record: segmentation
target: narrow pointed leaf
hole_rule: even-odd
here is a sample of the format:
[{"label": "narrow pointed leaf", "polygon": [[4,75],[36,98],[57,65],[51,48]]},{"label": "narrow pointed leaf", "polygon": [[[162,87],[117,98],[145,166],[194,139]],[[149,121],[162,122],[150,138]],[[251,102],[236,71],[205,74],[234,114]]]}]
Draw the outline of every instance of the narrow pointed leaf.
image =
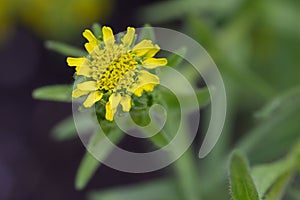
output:
[{"label": "narrow pointed leaf", "polygon": [[290,181],[292,173],[290,172],[283,174],[273,185],[266,196],[265,200],[281,200],[284,195],[284,193]]},{"label": "narrow pointed leaf", "polygon": [[252,172],[252,176],[257,188],[260,198],[262,198],[270,187],[276,182],[279,178],[280,177],[289,172],[293,169],[293,164],[294,164],[293,160],[289,159],[283,159],[285,160],[281,160],[274,163],[267,164],[256,166],[253,168]]},{"label": "narrow pointed leaf", "polygon": [[[101,165],[99,161],[88,151],[87,151],[82,160],[78,169],[75,181],[75,188],[79,190],[83,189],[84,188],[100,166]],[[90,151],[93,151],[94,153],[98,153],[94,151],[101,150],[101,154],[106,154],[104,155],[109,156],[110,152],[113,150],[110,145],[105,145],[101,146],[101,149],[98,149],[98,144],[101,144],[101,142],[103,135],[102,135],[95,133],[91,139],[90,142],[89,147]],[[116,144],[119,142],[124,135],[118,130],[115,129],[109,133],[108,136],[111,141]]]},{"label": "narrow pointed leaf", "polygon": [[72,87],[71,85],[52,85],[50,86],[45,86],[34,90],[32,94],[33,98],[41,100],[62,101],[60,102],[71,102],[72,99],[71,95]]},{"label": "narrow pointed leaf", "polygon": [[102,37],[102,32],[101,25],[100,25],[96,23],[92,25],[92,29],[94,34],[96,37],[96,38],[101,39]]},{"label": "narrow pointed leaf", "polygon": [[229,170],[230,176],[231,194],[233,200],[259,200],[258,192],[257,191],[255,185],[249,172],[248,164],[246,160],[241,153],[235,151],[232,155],[230,163],[230,172]]},{"label": "narrow pointed leaf", "polygon": [[67,118],[63,120],[55,126],[52,130],[52,137],[57,140],[60,141],[73,139],[77,137],[77,130],[79,130],[83,131],[87,133],[91,131],[91,127],[93,127],[93,122],[90,121],[90,119],[86,118],[85,115],[81,115],[79,114],[77,115],[76,126],[72,115]]},{"label": "narrow pointed leaf", "polygon": [[182,63],[183,59],[183,57],[186,53],[187,49],[184,47],[180,49],[169,57],[168,60],[168,66],[176,68],[174,67],[176,67],[180,64]]},{"label": "narrow pointed leaf", "polygon": [[88,194],[88,200],[181,200],[180,194],[179,194],[175,191],[177,191],[176,182],[170,179],[162,179],[164,180],[159,180],[148,183],[141,183],[137,185],[134,185],[117,188],[103,191],[94,191]]},{"label": "narrow pointed leaf", "polygon": [[145,39],[155,41],[155,37],[153,29],[151,26],[152,25],[146,24],[145,24],[139,36],[140,41]]},{"label": "narrow pointed leaf", "polygon": [[63,55],[67,56],[82,57],[87,55],[88,54],[84,51],[80,49],[70,45],[55,41],[46,41],[45,45],[46,47],[47,48]]}]

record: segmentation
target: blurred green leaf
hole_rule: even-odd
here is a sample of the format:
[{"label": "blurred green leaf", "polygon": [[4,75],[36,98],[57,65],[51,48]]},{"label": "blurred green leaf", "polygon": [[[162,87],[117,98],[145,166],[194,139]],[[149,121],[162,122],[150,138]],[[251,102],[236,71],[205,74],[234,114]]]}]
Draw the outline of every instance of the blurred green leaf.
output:
[{"label": "blurred green leaf", "polygon": [[255,166],[252,171],[252,176],[258,191],[259,197],[262,198],[266,193],[271,186],[281,177],[286,173],[290,173],[293,168],[294,161],[290,159],[284,159],[273,163]]},{"label": "blurred green leaf", "polygon": [[291,104],[285,105],[285,109],[283,109],[271,118],[266,120],[261,121],[254,129],[245,134],[245,135],[240,141],[237,145],[237,148],[246,153],[253,162],[270,160],[278,157],[288,152],[290,147],[295,145],[295,144],[300,138],[299,132],[299,128],[300,106],[298,103],[289,103]]},{"label": "blurred green leaf", "polygon": [[169,137],[167,133],[163,130],[160,131],[160,132],[149,138],[157,147],[163,147],[168,144],[171,140],[172,138]]},{"label": "blurred green leaf", "polygon": [[175,172],[177,176],[177,180],[184,198],[182,199],[191,200],[198,200],[202,199],[198,190],[198,187],[200,183],[199,176],[197,172],[195,159],[193,158],[193,154],[191,150],[187,150],[174,164],[174,166]]},{"label": "blurred green leaf", "polygon": [[289,182],[290,182],[292,172],[287,172],[277,179],[277,180],[273,185],[266,196],[265,200],[281,200],[283,196]]},{"label": "blurred green leaf", "polygon": [[249,172],[248,164],[246,160],[240,152],[234,151],[231,157],[230,164],[230,175],[231,193],[233,200],[259,200],[258,192],[257,191],[254,183]]},{"label": "blurred green leaf", "polygon": [[287,196],[288,196],[290,200],[300,200],[300,192],[299,187],[291,186],[293,187],[289,187],[287,190]]},{"label": "blurred green leaf", "polygon": [[45,86],[34,90],[32,94],[33,98],[41,100],[62,101],[60,102],[71,102],[72,98],[71,95],[72,89],[72,85],[52,85],[50,86]]},{"label": "blurred green leaf", "polygon": [[69,116],[69,117],[63,120],[56,125],[55,126],[52,130],[52,137],[56,140],[61,141],[75,138],[77,136],[76,132],[76,128],[74,123],[73,116]]},{"label": "blurred green leaf", "polygon": [[273,116],[277,111],[277,113],[286,108],[286,106],[287,104],[289,108],[292,104],[293,105],[295,106],[300,105],[300,87],[298,86],[294,88],[292,88],[282,93],[278,96],[265,105],[262,109],[255,113],[255,116],[259,118],[262,118],[273,117]]},{"label": "blurred green leaf", "polygon": [[75,184],[75,188],[78,190],[82,190],[84,188],[95,173],[98,168],[99,168],[101,163],[92,155],[88,152],[86,152],[80,164],[80,166],[77,172]]},{"label": "blurred green leaf", "polygon": [[[78,191],[79,190],[83,189],[87,184],[101,164],[90,152],[97,155],[99,154],[103,155],[108,156],[112,150],[112,146],[108,145],[105,143],[102,144],[101,142],[103,138],[102,134],[96,132],[92,137],[90,140],[89,146],[88,147],[89,151],[87,151],[82,160],[78,169],[75,181],[75,187]],[[119,142],[124,135],[119,129],[114,129],[106,136],[115,144]],[[101,148],[98,148],[100,144]]]},{"label": "blurred green leaf", "polygon": [[93,34],[97,37],[95,38],[102,39],[102,32],[101,25],[100,25],[96,23],[95,22],[92,26],[92,28]]},{"label": "blurred green leaf", "polygon": [[300,16],[299,12],[299,8],[295,3],[291,3],[288,1],[275,1],[271,3],[269,1],[265,1],[261,3],[261,8],[264,14],[260,16],[262,17],[260,19],[264,24],[265,25],[270,26],[274,29],[273,30],[283,35],[294,38],[298,40],[299,40],[300,29],[299,25],[298,20]]},{"label": "blurred green leaf", "polygon": [[[193,110],[201,108],[209,104],[210,100],[210,94],[208,88],[202,88],[195,90],[195,94],[185,95],[185,94],[181,96],[184,101],[181,106],[184,106],[184,109]],[[170,108],[175,107],[178,105],[178,101],[177,98],[174,98],[171,92],[162,88],[160,88],[161,95],[162,97]],[[190,96],[193,96],[191,95],[196,95],[198,101],[198,105],[195,105],[191,104],[191,100]],[[178,97],[181,94],[177,94]]]},{"label": "blurred green leaf", "polygon": [[185,16],[189,14],[201,14],[210,13],[213,17],[218,18],[223,18],[229,15],[232,15],[233,13],[244,5],[245,1],[235,0],[212,1],[206,0],[199,1],[197,0],[167,0],[151,4],[141,9],[138,13],[138,18],[142,21],[147,21],[155,23],[159,23],[163,22],[170,21],[177,19],[181,19]]},{"label": "blurred green leaf", "polygon": [[76,47],[63,43],[55,41],[46,41],[45,44],[46,48],[54,51],[61,54],[66,56],[83,57],[87,55],[88,54],[84,51]]},{"label": "blurred green leaf", "polygon": [[180,200],[182,199],[180,195],[176,192],[177,190],[176,183],[174,180],[168,179],[165,179],[161,180],[153,181],[149,183],[141,183],[137,185],[133,185],[124,187],[117,188],[103,191],[94,191],[89,193],[88,196],[88,200]]},{"label": "blurred green leaf", "polygon": [[139,39],[140,41],[145,39],[148,40],[155,41],[155,36],[152,26],[148,24],[145,24],[143,28],[142,29],[141,34],[140,32]]},{"label": "blurred green leaf", "polygon": [[[77,172],[75,183],[75,188],[78,190],[80,190],[84,188],[88,182],[92,177],[100,165],[100,162],[88,151],[87,150],[81,162]],[[89,147],[93,148],[92,147],[97,143],[97,141],[101,140],[100,134],[97,134],[97,131],[92,137],[90,140]]]},{"label": "blurred green leaf", "polygon": [[183,60],[183,58],[185,55],[187,51],[188,50],[184,47],[181,48],[170,56],[168,59],[168,63],[167,65],[174,68],[178,66],[180,65],[178,64],[181,64]]},{"label": "blurred green leaf", "polygon": [[77,137],[77,130],[80,130],[87,133],[90,131],[91,131],[91,127],[93,127],[93,123],[90,119],[85,117],[85,115],[83,115],[77,114],[76,119],[77,117],[76,123],[76,127],[75,124],[73,116],[69,116],[69,117],[63,120],[55,126],[52,130],[52,137],[57,140],[60,141],[66,140],[73,139]]},{"label": "blurred green leaf", "polygon": [[190,4],[183,1],[178,1],[180,0],[174,1],[165,1],[153,4],[144,8],[139,11],[138,16],[140,16],[141,20],[146,20],[155,23],[171,20],[172,20],[183,15],[188,9],[188,8],[192,6]]}]

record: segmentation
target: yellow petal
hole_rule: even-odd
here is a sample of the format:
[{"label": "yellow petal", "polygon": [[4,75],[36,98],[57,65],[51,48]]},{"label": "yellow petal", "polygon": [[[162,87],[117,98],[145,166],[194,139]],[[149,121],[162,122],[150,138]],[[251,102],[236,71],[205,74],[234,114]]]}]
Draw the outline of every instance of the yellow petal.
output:
[{"label": "yellow petal", "polygon": [[143,91],[147,91],[149,92],[153,91],[154,87],[158,84],[144,84],[142,85],[137,85],[138,88],[133,91],[132,93],[139,97],[142,96]]},{"label": "yellow petal", "polygon": [[136,85],[136,86],[132,88],[130,92],[131,92],[137,96],[139,97],[142,96],[143,90],[143,88],[142,87],[138,87],[138,85]]},{"label": "yellow petal", "polygon": [[98,47],[98,44],[94,43],[93,43],[89,42],[91,43],[86,43],[85,46],[85,48],[90,55],[93,51],[100,49]]},{"label": "yellow petal", "polygon": [[159,84],[159,79],[156,75],[152,74],[147,71],[143,70],[140,70],[138,76],[138,81],[129,88],[128,91],[135,94],[137,96],[141,96],[143,91],[152,91],[157,84]]},{"label": "yellow petal", "polygon": [[147,53],[146,52],[145,57],[150,58],[151,58],[157,54],[160,50],[160,47],[158,45],[154,45],[153,47],[149,49]]},{"label": "yellow petal", "polygon": [[92,71],[89,66],[83,66],[81,67],[77,69],[76,68],[77,74],[77,75],[81,75],[87,77],[91,77],[92,75]]},{"label": "yellow petal", "polygon": [[94,91],[96,92],[91,92],[88,96],[84,103],[83,102],[83,106],[87,108],[93,106],[94,104],[95,103],[100,100],[101,100],[101,99],[103,95],[104,94],[99,91]]},{"label": "yellow petal", "polygon": [[89,93],[89,91],[84,91],[77,88],[78,89],[73,90],[72,93],[72,97],[74,98],[78,98],[85,95]]},{"label": "yellow petal", "polygon": [[97,86],[97,85],[96,81],[85,81],[87,82],[79,83],[77,86],[77,88],[81,90],[88,91],[95,91]]},{"label": "yellow petal", "polygon": [[114,44],[115,40],[112,29],[110,27],[104,26],[103,26],[102,30],[103,36],[103,40],[106,46],[112,46]]},{"label": "yellow petal", "polygon": [[128,26],[126,35],[122,38],[122,42],[124,46],[130,46],[132,43],[134,38],[135,30],[134,28],[130,27],[129,28]]},{"label": "yellow petal", "polygon": [[89,42],[85,44],[85,47],[89,54],[90,53],[94,51],[94,50],[98,48],[99,42],[99,41],[93,34],[90,30],[86,29],[83,33],[83,35],[88,41]]},{"label": "yellow petal", "polygon": [[114,114],[115,114],[112,109],[111,106],[110,102],[107,102],[106,105],[106,111],[105,118],[110,121],[113,121]]},{"label": "yellow petal", "polygon": [[86,29],[83,33],[83,36],[91,43],[93,43],[98,44],[99,42],[99,41],[93,34],[90,30]]},{"label": "yellow petal", "polygon": [[106,104],[106,114],[105,118],[110,121],[112,121],[115,114],[117,110],[119,104],[121,100],[121,95],[117,93],[113,93],[109,98],[109,100]]},{"label": "yellow petal", "polygon": [[118,93],[114,93],[109,97],[109,101],[111,104],[112,109],[116,109],[118,106],[121,100],[121,95]]},{"label": "yellow petal", "polygon": [[150,50],[154,48],[154,45],[153,45],[151,40],[144,40],[138,43],[138,44],[134,46],[132,52],[138,56],[142,56],[146,55],[149,51]]},{"label": "yellow petal", "polygon": [[78,58],[68,57],[67,60],[67,64],[70,66],[80,66],[84,63],[86,59],[84,58]]},{"label": "yellow petal", "polygon": [[120,103],[122,106],[122,110],[125,112],[129,112],[131,108],[131,97],[129,95],[125,95],[121,97]]},{"label": "yellow petal", "polygon": [[148,68],[146,69],[151,69],[155,68],[159,66],[165,66],[167,63],[167,59],[165,58],[149,58],[143,61],[143,67]]},{"label": "yellow petal", "polygon": [[139,78],[139,80],[142,82],[140,83],[153,84],[159,84],[159,78],[155,75],[145,70],[140,70],[138,74]]}]

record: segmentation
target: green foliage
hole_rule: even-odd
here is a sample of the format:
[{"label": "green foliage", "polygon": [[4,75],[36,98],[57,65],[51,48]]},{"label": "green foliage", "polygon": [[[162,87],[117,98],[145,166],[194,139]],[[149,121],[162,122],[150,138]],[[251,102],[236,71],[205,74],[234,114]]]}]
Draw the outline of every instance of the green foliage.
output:
[{"label": "green foliage", "polygon": [[66,118],[60,122],[56,125],[54,127],[52,130],[52,136],[55,140],[62,141],[75,138],[77,134],[76,128],[74,122],[73,116],[69,116],[71,117]]},{"label": "green foliage", "polygon": [[230,172],[229,170],[230,176],[231,192],[233,200],[259,200],[258,192],[257,191],[254,183],[250,174],[248,164],[246,160],[243,155],[242,155],[238,152],[234,152],[232,155],[230,163]]},{"label": "green foliage", "polygon": [[141,33],[139,35],[140,40],[146,39],[149,40],[155,41],[155,37],[154,32],[152,26],[148,25],[150,24],[145,24],[141,31]]},{"label": "green foliage", "polygon": [[71,99],[72,86],[68,85],[53,85],[51,86],[45,86],[34,90],[32,94],[33,98],[41,100],[62,101],[60,102],[71,102],[72,98]]},{"label": "green foliage", "polygon": [[[113,150],[111,146],[106,144],[107,143],[102,143],[103,138],[103,134],[101,134],[97,132],[95,132],[90,140],[90,142],[88,146],[88,150],[85,154],[81,162],[78,170],[77,173],[75,181],[75,188],[79,190],[83,189],[95,173],[96,171],[100,166],[100,162],[96,157],[95,159],[94,155],[104,155],[104,160],[108,155],[109,157],[110,152]],[[125,135],[119,131],[121,130],[115,129],[111,129],[110,133],[106,133],[109,138],[113,143],[117,144],[121,139],[121,138]],[[100,149],[99,147],[100,144]]]},{"label": "green foliage", "polygon": [[71,56],[79,57],[86,56],[87,54],[86,52],[80,49],[67,44],[55,41],[47,41],[45,44],[46,48],[48,48],[48,49],[56,52],[62,54],[60,55]]},{"label": "green foliage", "polygon": [[182,62],[187,50],[185,47],[182,47],[182,48],[178,50],[168,58],[168,66],[172,67],[176,68],[175,67],[179,66]]},{"label": "green foliage", "polygon": [[76,138],[77,134],[77,130],[84,130],[85,132],[92,131],[91,128],[92,126],[93,128],[93,121],[92,123],[88,117],[87,119],[85,115],[77,114],[76,119],[76,126],[75,124],[73,116],[70,116],[66,118],[60,122],[56,125],[54,127],[52,130],[52,137],[57,140],[60,141],[68,140]]},{"label": "green foliage", "polygon": [[266,196],[265,200],[281,200],[283,198],[286,187],[287,189],[288,184],[290,181],[291,177],[291,173],[287,172],[289,173],[284,174],[280,177],[277,180],[272,186],[269,191],[267,195]]},{"label": "green foliage", "polygon": [[[263,198],[267,191],[269,190],[271,186],[274,187],[273,190],[275,194],[277,187],[281,188],[281,184],[285,183],[286,175],[291,173],[290,172],[293,168],[293,160],[289,159],[284,159],[273,163],[255,166],[252,170],[252,175],[255,183],[258,190],[259,196],[261,198]],[[276,187],[272,186],[275,182]],[[277,181],[278,183],[277,185],[276,183]]]},{"label": "green foliage", "polygon": [[177,188],[177,187],[174,181],[170,179],[159,179],[161,180],[157,180],[150,182],[152,183],[142,183],[135,185],[128,186],[124,187],[101,191],[92,191],[88,196],[88,200],[120,200],[118,199],[127,200],[180,200],[182,199],[178,193],[176,192]]},{"label": "green foliage", "polygon": [[92,30],[95,36],[100,40],[102,40],[102,32],[101,25],[100,25],[96,23],[92,25]]}]

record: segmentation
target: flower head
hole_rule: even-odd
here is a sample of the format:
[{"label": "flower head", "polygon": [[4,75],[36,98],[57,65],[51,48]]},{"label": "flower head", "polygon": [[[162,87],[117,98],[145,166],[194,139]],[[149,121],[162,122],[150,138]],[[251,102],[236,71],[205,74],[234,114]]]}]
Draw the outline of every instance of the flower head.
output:
[{"label": "flower head", "polygon": [[120,45],[117,43],[114,36],[111,28],[104,26],[102,29],[102,36],[103,42],[95,37],[90,30],[85,30],[82,35],[89,41],[84,45],[89,55],[86,57],[76,58],[68,57],[67,60],[68,65],[76,67],[76,75],[84,77],[84,81],[78,84],[76,89],[72,93],[72,98],[78,98],[87,95],[86,99],[82,105],[87,108],[92,106],[97,102],[101,100],[105,102],[106,111],[105,116],[106,119],[112,121],[119,105],[121,105],[124,112],[129,112],[132,104],[131,95],[135,95],[139,97],[146,91],[148,92],[153,91],[154,87],[159,83],[159,77],[148,71],[159,66],[163,66],[167,64],[167,59],[163,58],[153,58],[160,49],[158,45],[154,45],[151,40],[143,40],[134,46],[133,43],[135,36],[135,29],[130,27],[127,28],[127,32],[121,39]]}]

